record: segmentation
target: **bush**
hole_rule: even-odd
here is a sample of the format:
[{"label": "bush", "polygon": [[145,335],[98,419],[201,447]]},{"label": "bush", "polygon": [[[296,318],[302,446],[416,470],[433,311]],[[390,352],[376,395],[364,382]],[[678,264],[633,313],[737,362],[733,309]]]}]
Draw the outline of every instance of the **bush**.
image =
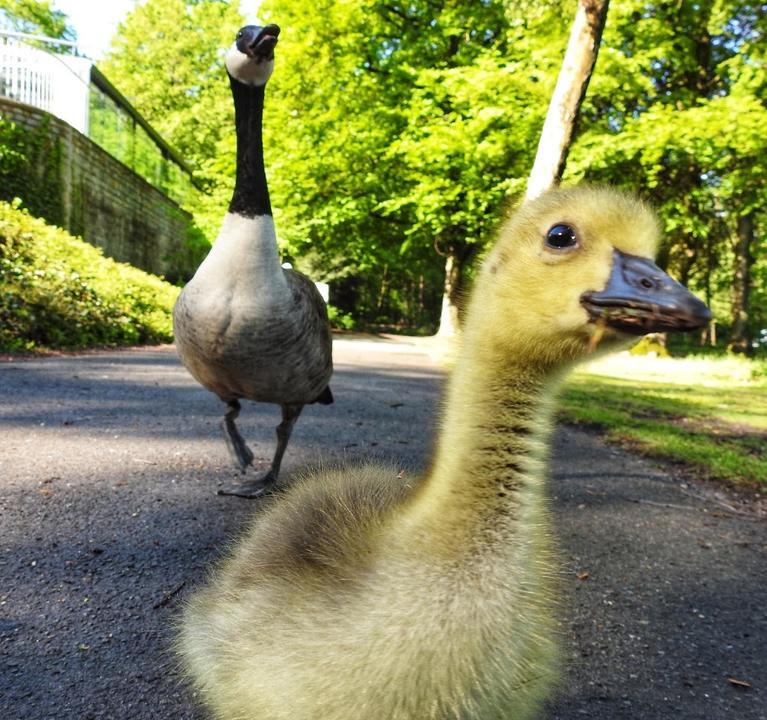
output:
[{"label": "bush", "polygon": [[327,307],[329,321],[332,327],[339,330],[345,330],[350,331],[355,329],[356,324],[354,318],[349,314],[345,314],[333,305],[328,304]]},{"label": "bush", "polygon": [[32,216],[15,202],[0,202],[0,349],[10,351],[60,348],[66,349],[162,342],[172,340],[172,307],[180,290],[162,279],[105,257],[101,250]]},{"label": "bush", "polygon": [[666,346],[664,336],[656,334],[650,334],[644,336],[632,346],[629,352],[634,355],[655,355],[659,357],[669,357],[670,355]]}]

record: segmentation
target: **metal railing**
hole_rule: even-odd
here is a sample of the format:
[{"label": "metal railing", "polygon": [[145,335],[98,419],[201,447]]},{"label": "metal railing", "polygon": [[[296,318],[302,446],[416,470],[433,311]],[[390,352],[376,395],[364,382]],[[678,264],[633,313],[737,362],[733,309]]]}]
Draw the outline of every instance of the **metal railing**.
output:
[{"label": "metal railing", "polygon": [[[0,30],[0,95],[44,110],[65,121],[182,205],[190,196],[193,181],[191,171],[182,158],[151,126],[97,68],[90,59],[77,55],[76,44],[70,41],[4,30]],[[72,55],[48,51],[47,47],[68,51],[72,49]]]},{"label": "metal railing", "polygon": [[76,57],[82,55],[78,50],[77,42],[63,39],[55,38],[49,36],[39,35],[4,29],[0,29],[1,36],[34,42],[38,42],[58,47],[67,47],[71,49]]},{"label": "metal railing", "polygon": [[91,61],[74,55],[58,55],[28,44],[28,40],[39,42],[55,42],[61,45],[73,45],[66,41],[56,41],[55,39],[1,30],[0,35],[0,95],[43,109],[64,120],[84,134],[88,131],[88,91]]}]

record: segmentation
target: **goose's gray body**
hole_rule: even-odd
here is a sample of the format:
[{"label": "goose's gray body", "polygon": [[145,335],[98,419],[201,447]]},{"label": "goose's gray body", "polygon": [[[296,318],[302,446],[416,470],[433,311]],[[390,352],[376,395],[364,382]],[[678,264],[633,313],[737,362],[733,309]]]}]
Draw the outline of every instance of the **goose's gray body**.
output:
[{"label": "goose's gray body", "polygon": [[198,382],[225,402],[242,399],[279,404],[306,404],[315,401],[327,386],[332,373],[331,338],[324,301],[313,283],[300,273],[280,267],[269,215],[250,218],[228,213],[219,238],[208,256],[181,294],[174,310],[174,324],[177,348],[183,363]]}]

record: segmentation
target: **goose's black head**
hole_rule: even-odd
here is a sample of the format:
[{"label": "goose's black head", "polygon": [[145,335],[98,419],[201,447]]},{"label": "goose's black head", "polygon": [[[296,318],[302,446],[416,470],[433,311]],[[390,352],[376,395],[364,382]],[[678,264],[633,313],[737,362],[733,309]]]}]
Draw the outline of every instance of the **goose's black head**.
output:
[{"label": "goose's black head", "polygon": [[280,29],[276,24],[269,24],[264,26],[246,25],[238,31],[235,41],[226,54],[226,67],[229,74],[232,78],[246,85],[253,86],[265,85],[272,73],[274,64],[274,49],[278,41]]}]

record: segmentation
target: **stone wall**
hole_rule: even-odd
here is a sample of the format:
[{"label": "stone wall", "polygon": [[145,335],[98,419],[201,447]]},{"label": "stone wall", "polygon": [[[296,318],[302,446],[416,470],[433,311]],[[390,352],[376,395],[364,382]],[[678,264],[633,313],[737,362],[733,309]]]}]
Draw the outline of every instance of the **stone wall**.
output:
[{"label": "stone wall", "polygon": [[[180,208],[176,203],[71,126],[46,112],[0,96],[0,117],[10,120],[32,137],[36,137],[39,151],[41,136],[47,144],[29,160],[33,166],[26,168],[32,178],[47,178],[47,192],[58,192],[58,197],[47,199],[36,214],[99,247],[110,257],[172,280],[188,277],[193,271],[198,259],[190,248],[194,231],[191,215]],[[34,211],[35,203],[29,202],[17,188],[0,187],[0,199],[9,200],[8,194],[20,194],[24,204]]]}]

